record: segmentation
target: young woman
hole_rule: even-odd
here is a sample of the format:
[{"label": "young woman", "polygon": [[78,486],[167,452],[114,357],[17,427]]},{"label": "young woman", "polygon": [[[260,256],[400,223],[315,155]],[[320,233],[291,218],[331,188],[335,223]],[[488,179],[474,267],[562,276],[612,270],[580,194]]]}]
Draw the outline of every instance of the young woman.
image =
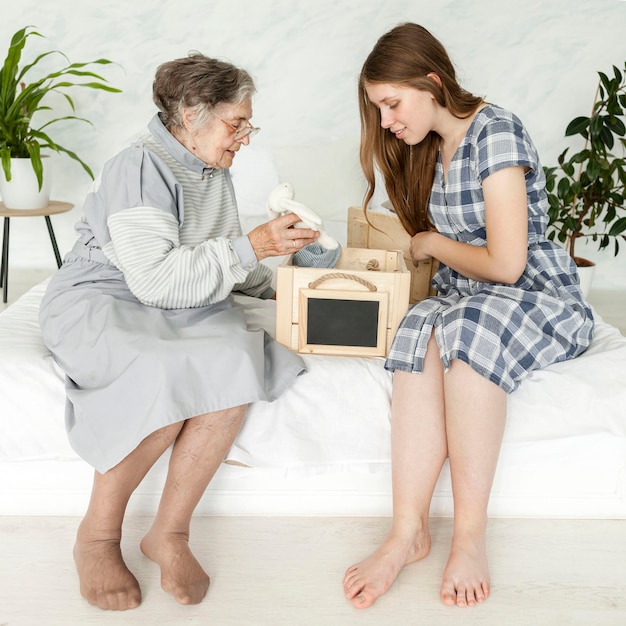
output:
[{"label": "young woman", "polygon": [[579,288],[575,266],[565,251],[545,238],[547,204],[543,171],[535,147],[517,116],[464,90],[457,82],[454,68],[442,44],[420,25],[410,23],[399,25],[380,38],[363,66],[359,82],[359,100],[362,130],[361,161],[369,186],[365,205],[374,193],[376,167],[381,171],[389,198],[403,226],[412,237],[410,251],[414,263],[433,257],[441,263],[433,282],[438,294],[411,307],[397,333],[385,367],[394,372],[391,419],[393,504],[393,527],[384,542],[370,557],[348,569],[343,582],[345,594],[357,607],[368,607],[391,586],[403,566],[427,556],[430,546],[428,523],[430,501],[444,461],[449,457],[454,503],[454,536],[439,595],[444,603],[465,606],[484,601],[491,592],[486,549],[487,508],[505,424],[507,397],[532,370],[579,355],[589,346],[593,330],[592,313]]}]

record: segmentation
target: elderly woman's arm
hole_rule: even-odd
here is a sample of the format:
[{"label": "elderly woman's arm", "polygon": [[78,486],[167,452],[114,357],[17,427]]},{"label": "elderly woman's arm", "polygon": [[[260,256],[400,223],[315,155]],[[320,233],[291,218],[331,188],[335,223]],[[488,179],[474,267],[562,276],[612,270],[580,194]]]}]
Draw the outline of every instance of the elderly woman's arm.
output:
[{"label": "elderly woman's arm", "polygon": [[[163,210],[151,207],[135,207],[115,213],[109,217],[108,223],[111,240],[104,248],[106,254],[124,274],[130,289],[139,300],[146,304],[163,308],[181,308],[202,306],[220,301],[226,298],[237,284],[249,294],[268,297],[270,293],[271,270],[255,262],[252,250],[245,237],[232,239],[225,237],[210,239],[196,246],[181,245],[179,239],[179,226],[176,218]],[[250,249],[251,256],[241,260],[237,250]]]}]

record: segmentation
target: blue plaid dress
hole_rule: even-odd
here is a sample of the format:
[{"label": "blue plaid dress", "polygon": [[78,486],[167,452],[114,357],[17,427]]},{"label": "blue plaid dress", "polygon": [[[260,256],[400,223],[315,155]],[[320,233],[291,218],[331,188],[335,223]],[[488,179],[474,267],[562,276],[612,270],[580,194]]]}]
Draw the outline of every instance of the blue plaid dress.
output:
[{"label": "blue plaid dress", "polygon": [[442,263],[433,280],[437,295],[420,302],[409,309],[397,332],[385,365],[388,370],[421,372],[428,341],[434,331],[444,368],[448,368],[452,359],[460,359],[509,393],[515,390],[523,378],[531,371],[579,355],[589,346],[594,326],[592,312],[581,293],[575,265],[565,250],[545,238],[547,204],[544,173],[535,147],[519,119],[511,113],[490,104],[476,115],[449,168],[448,180],[444,182],[442,162],[438,161],[429,206],[430,219],[440,233],[455,240],[479,246],[486,246],[485,212],[482,183],[487,176],[503,168],[520,165],[529,168],[526,177],[529,240],[527,264],[522,276],[514,285],[470,280]]}]

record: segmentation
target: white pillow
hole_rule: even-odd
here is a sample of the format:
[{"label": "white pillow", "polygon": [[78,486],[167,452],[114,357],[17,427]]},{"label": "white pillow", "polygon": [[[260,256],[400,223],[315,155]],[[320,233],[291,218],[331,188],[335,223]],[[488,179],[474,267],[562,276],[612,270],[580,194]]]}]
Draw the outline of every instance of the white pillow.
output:
[{"label": "white pillow", "polygon": [[242,146],[237,154],[230,169],[230,173],[235,191],[239,213],[242,218],[250,216],[263,216],[267,222],[266,200],[270,193],[280,182],[276,166],[269,150],[254,144]]},{"label": "white pillow", "polygon": [[359,137],[351,137],[330,143],[313,146],[288,146],[274,149],[273,154],[280,178],[280,182],[288,182],[293,185],[296,199],[316,212],[325,220],[346,221],[349,206],[361,206],[366,188],[366,183],[360,166],[359,155]]}]

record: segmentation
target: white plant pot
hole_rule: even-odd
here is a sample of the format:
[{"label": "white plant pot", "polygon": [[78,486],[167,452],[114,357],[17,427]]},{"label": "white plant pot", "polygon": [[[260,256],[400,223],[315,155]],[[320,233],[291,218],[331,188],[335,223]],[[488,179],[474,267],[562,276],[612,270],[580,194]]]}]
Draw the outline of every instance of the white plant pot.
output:
[{"label": "white plant pot", "polygon": [[44,166],[43,184],[41,190],[38,190],[38,184],[36,176],[29,158],[12,158],[11,163],[11,181],[6,180],[3,170],[0,166],[0,192],[4,206],[9,209],[37,209],[46,207],[49,203],[50,195],[50,179]]}]

